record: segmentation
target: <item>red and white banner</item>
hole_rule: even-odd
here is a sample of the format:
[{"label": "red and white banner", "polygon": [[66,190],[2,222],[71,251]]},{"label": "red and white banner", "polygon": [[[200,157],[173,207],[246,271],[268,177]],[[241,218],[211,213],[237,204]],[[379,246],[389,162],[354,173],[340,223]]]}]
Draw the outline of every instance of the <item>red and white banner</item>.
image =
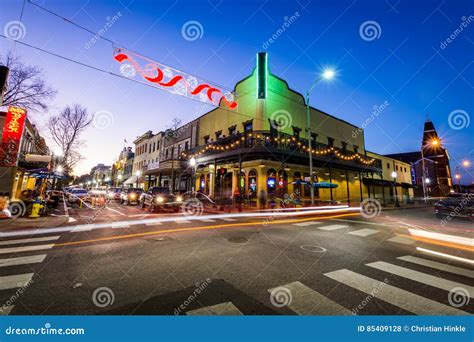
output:
[{"label": "red and white banner", "polygon": [[114,59],[121,64],[120,69],[121,74],[131,79],[135,79],[145,84],[176,94],[201,101],[208,104],[234,109],[238,106],[233,92],[212,84],[196,77],[127,50],[120,48],[114,51]]},{"label": "red and white banner", "polygon": [[9,107],[2,132],[2,136],[0,148],[0,166],[4,166],[8,167],[17,165],[19,150],[27,113],[25,109],[14,107]]}]

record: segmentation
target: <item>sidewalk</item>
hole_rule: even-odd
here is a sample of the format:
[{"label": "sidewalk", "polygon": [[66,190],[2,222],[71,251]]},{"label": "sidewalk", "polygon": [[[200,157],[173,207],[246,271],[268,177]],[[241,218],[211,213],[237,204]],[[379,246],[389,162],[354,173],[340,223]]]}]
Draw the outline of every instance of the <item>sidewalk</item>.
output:
[{"label": "sidewalk", "polygon": [[21,229],[51,228],[61,226],[68,223],[69,218],[65,216],[45,216],[34,219],[24,217],[13,219],[4,218],[6,219],[0,219],[0,232],[5,231]]}]

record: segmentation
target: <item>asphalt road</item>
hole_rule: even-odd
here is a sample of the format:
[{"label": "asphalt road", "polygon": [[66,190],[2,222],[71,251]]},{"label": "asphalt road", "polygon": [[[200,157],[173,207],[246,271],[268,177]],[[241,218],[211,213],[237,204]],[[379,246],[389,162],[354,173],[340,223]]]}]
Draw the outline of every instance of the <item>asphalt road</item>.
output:
[{"label": "asphalt road", "polygon": [[[447,227],[442,226],[429,208],[391,211],[384,211],[375,218],[364,218],[355,213],[320,216],[230,217],[222,215],[185,217],[181,214],[165,213],[149,213],[138,208],[113,204],[102,210],[70,208],[67,213],[74,219],[64,227],[73,227],[72,231],[45,231],[39,234],[6,237],[0,240],[0,296],[3,314],[18,315],[96,314],[183,315],[199,314],[290,315],[397,315],[414,314],[459,315],[473,312],[474,276],[471,247],[455,242],[442,242],[425,237],[413,238],[408,229],[436,231],[453,236],[467,237],[474,229],[473,224],[465,221],[450,222]],[[433,252],[454,256],[457,260]]]}]

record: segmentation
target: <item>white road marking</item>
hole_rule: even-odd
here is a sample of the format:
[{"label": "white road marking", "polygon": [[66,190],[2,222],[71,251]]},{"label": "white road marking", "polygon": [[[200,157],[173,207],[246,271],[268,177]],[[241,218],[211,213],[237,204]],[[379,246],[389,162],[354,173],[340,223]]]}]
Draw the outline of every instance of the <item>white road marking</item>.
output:
[{"label": "white road marking", "polygon": [[186,224],[191,223],[191,221],[187,220],[178,220],[173,222],[176,222],[174,223],[181,224],[181,223]]},{"label": "white road marking", "polygon": [[315,291],[298,281],[268,290],[271,296],[273,292],[276,297],[279,291],[284,291],[288,290],[291,295],[288,306],[287,307],[299,315],[352,315],[351,311],[345,308],[316,291]]},{"label": "white road marking", "polygon": [[410,292],[362,275],[346,269],[342,269],[337,271],[326,273],[324,275],[343,284],[351,287],[382,300],[412,313],[419,315],[470,315],[466,312],[455,308],[432,300],[412,293]]},{"label": "white road marking", "polygon": [[12,266],[28,264],[37,263],[42,263],[46,256],[46,254],[41,254],[43,255],[37,255],[22,257],[17,257],[4,259],[0,259],[0,267]]},{"label": "white road marking", "polygon": [[463,276],[474,278],[474,271],[459,267],[445,264],[426,259],[421,258],[407,255],[407,256],[398,257],[398,259],[409,262],[428,267]]},{"label": "white road marking", "polygon": [[9,306],[7,306],[3,305],[5,306],[0,306],[0,316],[5,316],[9,315],[11,311],[14,307],[13,305]]},{"label": "white road marking", "polygon": [[228,222],[232,222],[237,220],[236,219],[230,218],[223,218],[221,219]]},{"label": "white road marking", "polygon": [[227,315],[225,316],[234,315],[232,316],[239,315],[243,315],[241,311],[231,302],[224,302],[226,303],[222,303],[193,310],[188,311],[187,310],[186,315]]},{"label": "white road marking", "polygon": [[328,226],[320,227],[317,229],[331,231],[333,230],[336,230],[344,228],[348,228],[348,226],[346,225],[330,225]]},{"label": "white road marking", "polygon": [[455,260],[460,262],[464,262],[471,265],[474,265],[474,260],[466,258],[464,258],[448,254],[439,252],[432,250],[427,249],[419,247],[416,247],[416,250],[420,252],[429,254],[436,255],[436,256],[450,259]]},{"label": "white road marking", "polygon": [[111,227],[115,229],[118,228],[128,228],[131,226],[125,221],[120,221],[118,222],[113,222],[111,225]]},{"label": "white road marking", "polygon": [[51,249],[54,245],[55,244],[47,244],[45,245],[35,245],[18,247],[2,248],[0,250],[0,254],[15,253],[25,252],[43,250],[47,249]]},{"label": "white road marking", "polygon": [[73,233],[85,231],[89,231],[92,230],[95,226],[95,224],[85,224],[87,225],[82,225],[78,226],[70,231]]},{"label": "white road marking", "polygon": [[352,220],[348,219],[330,219],[330,221],[333,221],[346,222],[358,224],[371,225],[382,226],[386,226],[386,224],[382,223],[377,223],[365,221]]},{"label": "white road marking", "polygon": [[9,245],[18,244],[29,243],[38,242],[51,241],[59,239],[60,236],[46,236],[48,237],[43,237],[26,239],[8,240],[6,240],[0,241],[0,245]]},{"label": "white road marking", "polygon": [[72,223],[78,221],[74,218],[70,217],[68,219],[68,223]]},{"label": "white road marking", "polygon": [[406,237],[400,236],[395,236],[395,237],[385,240],[391,242],[403,244],[410,245],[414,243],[415,242],[411,239]]},{"label": "white road marking", "polygon": [[365,229],[362,229],[350,232],[348,234],[364,237],[381,232],[378,230],[363,228]]},{"label": "white road marking", "polygon": [[465,288],[468,292],[470,297],[473,298],[474,296],[474,287],[445,279],[427,274],[392,264],[381,261],[371,263],[365,265],[371,267],[403,277],[409,279],[431,286],[448,291],[448,292],[457,287],[461,287]]},{"label": "white road marking", "polygon": [[204,222],[217,222],[215,220],[211,219],[199,219],[199,221]]},{"label": "white road marking", "polygon": [[123,216],[125,216],[127,215],[119,211],[109,207],[104,207],[108,210],[113,211]]},{"label": "white road marking", "polygon": [[304,222],[292,224],[295,226],[308,226],[315,225],[323,223],[319,221],[306,221],[308,222]]},{"label": "white road marking", "polygon": [[22,287],[26,286],[30,281],[34,274],[32,273],[25,273],[27,274],[23,274],[7,276],[0,277],[0,290],[11,289]]},{"label": "white road marking", "polygon": [[145,226],[149,226],[162,225],[162,223],[160,222],[149,222],[145,224],[147,225]]}]

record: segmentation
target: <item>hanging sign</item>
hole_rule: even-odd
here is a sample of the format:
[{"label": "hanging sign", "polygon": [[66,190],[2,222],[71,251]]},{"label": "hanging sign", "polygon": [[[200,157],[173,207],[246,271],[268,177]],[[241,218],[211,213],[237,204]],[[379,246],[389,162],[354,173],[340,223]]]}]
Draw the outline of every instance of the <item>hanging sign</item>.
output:
[{"label": "hanging sign", "polygon": [[202,102],[216,106],[222,106],[234,110],[237,106],[234,93],[219,86],[213,85],[206,81],[163,64],[124,49],[120,48],[114,50],[114,59],[121,64],[120,71],[123,75],[131,79],[137,79],[141,82],[172,93],[198,100]]},{"label": "hanging sign", "polygon": [[4,124],[2,135],[0,150],[0,166],[8,167],[17,165],[18,155],[26,117],[26,110],[18,107],[9,107]]}]

